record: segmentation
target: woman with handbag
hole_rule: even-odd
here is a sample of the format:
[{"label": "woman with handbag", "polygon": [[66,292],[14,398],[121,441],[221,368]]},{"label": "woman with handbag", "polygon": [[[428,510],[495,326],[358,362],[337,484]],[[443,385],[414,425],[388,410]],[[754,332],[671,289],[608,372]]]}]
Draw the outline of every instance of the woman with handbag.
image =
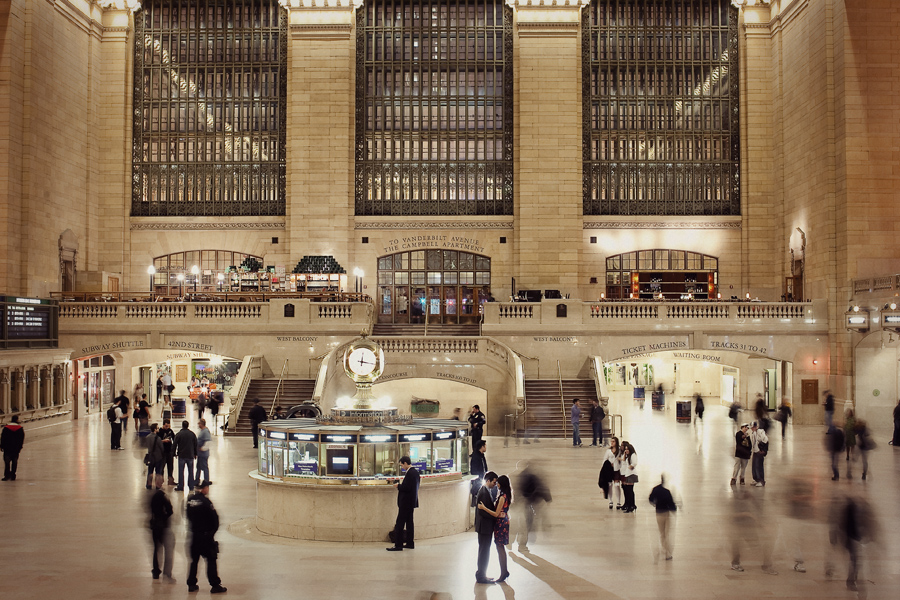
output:
[{"label": "woman with handbag", "polygon": [[622,509],[624,513],[631,513],[636,511],[635,497],[634,492],[634,484],[638,482],[638,477],[636,473],[636,468],[638,463],[636,453],[633,446],[628,441],[622,441],[622,452],[619,458],[620,471],[622,479],[622,487],[625,498],[625,502]]},{"label": "woman with handbag", "polygon": [[610,444],[605,453],[603,463],[609,463],[611,467],[611,474],[608,481],[604,481],[608,486],[609,509],[612,510],[614,501],[617,509],[622,509],[621,498],[621,478],[619,460],[618,460],[621,450],[618,438],[613,435],[610,439]]}]

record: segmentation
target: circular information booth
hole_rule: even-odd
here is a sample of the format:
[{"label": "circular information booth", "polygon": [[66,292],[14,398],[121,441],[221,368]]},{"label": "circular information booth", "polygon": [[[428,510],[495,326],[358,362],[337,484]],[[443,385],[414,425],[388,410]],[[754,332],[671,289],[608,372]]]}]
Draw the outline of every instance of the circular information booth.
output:
[{"label": "circular information booth", "polygon": [[249,474],[257,483],[257,528],[268,534],[300,539],[338,541],[386,541],[397,517],[397,492],[393,485],[402,478],[398,458],[409,455],[414,467],[420,472],[419,507],[415,512],[415,539],[425,539],[465,532],[469,518],[469,485],[466,423],[457,420],[417,419],[401,416],[393,409],[334,409],[329,417],[268,421],[259,425],[258,470]]}]

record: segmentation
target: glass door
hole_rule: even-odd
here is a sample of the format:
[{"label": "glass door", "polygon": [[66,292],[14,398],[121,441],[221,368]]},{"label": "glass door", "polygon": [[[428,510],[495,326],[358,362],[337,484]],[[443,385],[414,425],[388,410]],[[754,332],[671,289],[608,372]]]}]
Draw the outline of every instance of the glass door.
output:
[{"label": "glass door", "polygon": [[424,287],[415,287],[413,290],[413,294],[410,318],[410,323],[417,324],[423,324],[425,320],[426,300]]},{"label": "glass door", "polygon": [[474,288],[470,286],[460,286],[459,301],[460,305],[459,310],[459,322],[462,324],[472,324],[478,322],[478,304],[476,300],[476,293]]},{"label": "glass door", "polygon": [[394,289],[394,323],[410,323],[409,293],[409,288],[405,286],[396,286]]},{"label": "glass door", "polygon": [[429,286],[428,291],[428,323],[441,323],[442,315],[442,286]]},{"label": "glass door", "polygon": [[379,287],[380,302],[380,306],[378,318],[378,323],[389,323],[394,322],[393,318],[392,287],[385,285]]},{"label": "glass door", "polygon": [[442,322],[445,323],[454,324],[458,323],[458,309],[459,309],[457,301],[458,297],[458,288],[455,286],[444,286],[443,291],[444,301],[443,305],[444,311]]}]

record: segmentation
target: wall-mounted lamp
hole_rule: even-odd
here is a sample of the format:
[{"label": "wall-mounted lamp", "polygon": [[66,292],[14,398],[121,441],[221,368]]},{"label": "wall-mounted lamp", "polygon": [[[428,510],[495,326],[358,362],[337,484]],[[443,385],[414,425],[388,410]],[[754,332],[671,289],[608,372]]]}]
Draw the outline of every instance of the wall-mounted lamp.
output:
[{"label": "wall-mounted lamp", "polygon": [[813,365],[817,365],[818,364],[818,360],[817,359],[813,359],[812,362]]}]

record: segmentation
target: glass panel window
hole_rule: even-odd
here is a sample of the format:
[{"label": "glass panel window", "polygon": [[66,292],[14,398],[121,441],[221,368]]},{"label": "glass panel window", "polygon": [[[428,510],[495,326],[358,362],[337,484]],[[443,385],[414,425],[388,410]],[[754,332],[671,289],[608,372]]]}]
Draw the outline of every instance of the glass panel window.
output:
[{"label": "glass panel window", "polygon": [[287,13],[276,0],[142,0],[142,9],[135,13],[134,55],[132,216],[261,216],[285,214],[285,162],[287,42]]},{"label": "glass panel window", "polygon": [[445,284],[454,285],[458,283],[457,278],[457,272],[453,271],[445,271],[443,274],[444,279],[443,283]]},{"label": "glass panel window", "polygon": [[727,0],[591,0],[582,20],[583,102],[584,215],[740,215],[739,152],[738,10]]},{"label": "glass panel window", "polygon": [[475,285],[490,285],[490,272],[476,272]]},{"label": "glass panel window", "polygon": [[394,274],[395,278],[395,283],[398,285],[409,285],[409,272],[397,272]]},{"label": "glass panel window", "polygon": [[393,273],[390,271],[379,271],[378,276],[378,281],[379,285],[392,285]]},{"label": "glass panel window", "polygon": [[425,284],[425,272],[422,271],[410,272],[410,279],[411,279],[410,283],[414,285],[421,285]]},{"label": "glass panel window", "polygon": [[465,285],[470,285],[474,284],[474,272],[470,271],[464,272],[459,272],[459,283]]},{"label": "glass panel window", "polygon": [[366,0],[357,10],[357,81],[366,83],[357,87],[356,172],[362,173],[355,190],[357,215],[512,215],[513,160],[513,57],[511,51],[513,11],[503,0],[449,0],[438,4],[425,0]]},{"label": "glass panel window", "polygon": [[425,251],[415,251],[410,253],[410,269],[414,269],[423,270],[425,267]]},{"label": "glass panel window", "polygon": [[441,284],[441,272],[428,272],[427,277],[427,284]]}]

